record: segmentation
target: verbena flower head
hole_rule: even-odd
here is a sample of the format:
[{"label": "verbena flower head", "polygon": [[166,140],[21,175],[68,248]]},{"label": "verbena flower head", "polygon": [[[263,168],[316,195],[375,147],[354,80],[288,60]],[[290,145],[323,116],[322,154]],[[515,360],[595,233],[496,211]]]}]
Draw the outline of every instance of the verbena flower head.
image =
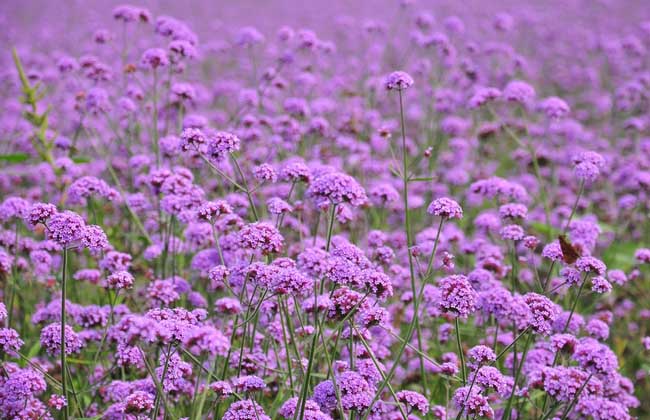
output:
[{"label": "verbena flower head", "polygon": [[266,414],[261,406],[256,402],[252,400],[242,400],[233,402],[224,414],[221,420],[271,420],[271,418]]},{"label": "verbena flower head", "polygon": [[402,403],[407,407],[408,411],[416,410],[424,414],[428,414],[430,406],[427,398],[420,394],[416,392],[412,391],[400,391],[396,393],[397,400]]},{"label": "verbena flower head", "polygon": [[307,190],[307,195],[314,199],[316,205],[320,207],[329,205],[330,203],[334,204],[349,203],[354,206],[360,206],[365,204],[368,200],[365,191],[355,179],[348,175],[337,172],[333,172],[319,176],[312,181]]},{"label": "verbena flower head", "polygon": [[403,71],[395,71],[386,76],[385,80],[384,85],[387,90],[399,90],[397,91],[405,90],[411,87],[414,83],[413,78],[407,73]]},{"label": "verbena flower head", "polygon": [[570,113],[570,108],[566,102],[560,98],[556,97],[548,97],[541,102],[540,107],[549,119],[558,119],[566,117]]},{"label": "verbena flower head", "polygon": [[278,230],[272,225],[266,222],[256,222],[244,226],[240,231],[238,235],[240,244],[244,249],[258,250],[265,255],[282,252],[284,239]]},{"label": "verbena flower head", "polygon": [[549,335],[552,329],[552,324],[559,313],[559,311],[554,303],[544,296],[531,292],[524,295],[524,301],[531,311],[532,317],[530,322],[530,326],[534,332],[545,335]]},{"label": "verbena flower head", "polygon": [[50,217],[57,213],[57,209],[55,205],[48,203],[36,203],[31,206],[25,218],[31,226],[35,226],[39,224],[45,224]]},{"label": "verbena flower head", "polygon": [[[42,329],[40,338],[41,346],[46,350],[49,355],[54,356],[61,353],[61,323],[53,323]],[[84,343],[77,333],[69,325],[65,325],[65,353],[68,355],[77,353],[84,347]]]},{"label": "verbena flower head", "polygon": [[134,282],[134,278],[129,272],[125,271],[118,271],[113,273],[106,278],[106,287],[110,289],[118,290],[125,289],[129,289],[133,287]]},{"label": "verbena flower head", "polygon": [[81,239],[86,234],[86,226],[82,217],[71,211],[64,211],[66,212],[57,213],[51,216],[47,223],[48,233],[48,237],[63,247],[68,247]]},{"label": "verbena flower head", "polygon": [[446,197],[442,197],[435,200],[428,206],[427,211],[430,214],[450,219],[456,218],[461,220],[463,216],[463,211],[460,205],[455,201],[451,199]]},{"label": "verbena flower head", "polygon": [[466,318],[475,311],[478,295],[469,282],[466,276],[462,275],[452,275],[439,280],[438,285],[440,292],[439,306],[443,311],[452,313],[462,318]]}]

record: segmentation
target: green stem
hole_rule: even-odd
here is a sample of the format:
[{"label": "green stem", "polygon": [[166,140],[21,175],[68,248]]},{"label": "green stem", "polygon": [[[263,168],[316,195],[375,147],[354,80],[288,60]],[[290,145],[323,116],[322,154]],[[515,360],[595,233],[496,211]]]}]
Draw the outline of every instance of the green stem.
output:
[{"label": "green stem", "polygon": [[[313,369],[315,352],[317,342],[320,332],[318,329],[314,334],[312,339],[308,361],[307,369],[304,377],[300,395],[300,409],[295,411],[294,420],[303,418],[307,395],[309,387],[309,383]],[[326,251],[329,251],[333,229],[336,208],[336,204],[331,203],[331,211],[330,213],[326,245]],[[320,328],[319,317],[317,302],[315,302],[314,311],[314,317],[316,321],[316,328]],[[319,287],[321,295],[324,288],[324,279],[322,279]],[[317,301],[317,295],[313,298]]]},{"label": "green stem", "polygon": [[61,338],[60,353],[61,373],[62,393],[67,403],[63,410],[63,416],[65,420],[67,420],[69,415],[69,408],[70,402],[68,397],[67,380],[66,346],[65,328],[66,324],[66,285],[67,275],[68,251],[65,246],[63,249],[62,276],[61,289]]},{"label": "green stem", "polygon": [[461,342],[459,325],[458,316],[455,319],[455,326],[456,340],[458,352],[461,363],[461,376],[463,387],[466,383],[467,378],[466,377],[466,369],[465,365],[464,354]]}]

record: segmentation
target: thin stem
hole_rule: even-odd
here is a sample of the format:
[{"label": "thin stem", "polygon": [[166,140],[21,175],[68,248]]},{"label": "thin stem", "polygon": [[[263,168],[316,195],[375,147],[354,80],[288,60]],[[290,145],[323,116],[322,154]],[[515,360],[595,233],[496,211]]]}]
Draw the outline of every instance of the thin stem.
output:
[{"label": "thin stem", "polygon": [[63,249],[62,276],[61,289],[61,338],[60,353],[61,373],[62,393],[67,403],[63,410],[64,419],[67,420],[69,415],[69,408],[70,402],[68,397],[67,380],[66,346],[65,325],[66,327],[66,285],[67,275],[68,251],[65,246]]},{"label": "thin stem", "polygon": [[158,128],[158,114],[157,81],[157,72],[155,68],[153,70],[153,91],[152,89],[153,97],[153,122],[152,126],[154,145],[154,149],[156,156],[156,167],[159,168],[161,163],[159,143],[158,135],[159,137]]},{"label": "thin stem", "polygon": [[[317,342],[320,331],[319,314],[318,312],[317,297],[315,294],[314,315],[317,330],[313,336],[308,361],[307,369],[304,377],[300,395],[300,409],[295,411],[294,420],[303,418],[307,395],[309,387],[309,383],[313,369],[315,352]],[[329,220],[326,244],[326,251],[329,251],[336,211],[336,204],[331,203],[331,210]],[[324,287],[324,279],[322,279],[319,288],[322,294]]]},{"label": "thin stem", "polygon": [[464,354],[461,342],[460,334],[459,321],[457,316],[455,319],[455,331],[457,347],[459,356],[461,363],[461,376],[463,387],[466,383],[466,369],[465,365]]},{"label": "thin stem", "polygon": [[518,380],[520,376],[531,341],[533,334],[529,332],[524,347],[515,375],[511,393],[504,411],[504,418],[508,420],[511,416],[511,408],[517,385]]},{"label": "thin stem", "polygon": [[563,229],[562,233],[566,233],[566,232],[576,212],[579,201],[584,191],[585,180],[583,178],[580,183],[580,185],[579,190],[574,203],[572,207],[572,210]]}]

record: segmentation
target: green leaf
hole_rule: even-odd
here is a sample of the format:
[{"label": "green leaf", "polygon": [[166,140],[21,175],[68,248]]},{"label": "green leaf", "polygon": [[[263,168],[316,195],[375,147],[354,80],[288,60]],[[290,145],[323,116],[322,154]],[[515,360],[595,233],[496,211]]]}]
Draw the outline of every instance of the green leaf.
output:
[{"label": "green leaf", "polygon": [[75,163],[87,163],[91,161],[91,158],[87,156],[75,156],[77,157],[73,157],[72,160]]},{"label": "green leaf", "polygon": [[35,341],[33,345],[30,348],[27,354],[26,355],[27,358],[30,359],[36,356],[39,352],[41,347],[40,346],[40,341]]},{"label": "green leaf", "polygon": [[632,242],[614,242],[605,249],[602,255],[603,262],[609,267],[620,269],[627,271],[635,265],[635,261],[634,256],[635,252],[638,247],[638,243]]},{"label": "green leaf", "polygon": [[0,155],[0,161],[11,163],[20,163],[25,161],[29,159],[29,155],[25,153],[15,153],[11,154],[8,154]]},{"label": "green leaf", "polygon": [[530,225],[532,229],[544,235],[549,238],[555,238],[560,234],[560,230],[557,229],[551,226],[547,225],[543,223],[535,222],[531,222]]}]

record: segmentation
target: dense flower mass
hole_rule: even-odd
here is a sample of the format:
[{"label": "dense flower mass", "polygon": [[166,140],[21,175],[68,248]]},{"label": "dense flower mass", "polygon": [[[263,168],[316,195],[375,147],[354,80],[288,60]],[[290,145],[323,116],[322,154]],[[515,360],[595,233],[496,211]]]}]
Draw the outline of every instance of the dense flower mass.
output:
[{"label": "dense flower mass", "polygon": [[3,43],[0,64],[0,419],[213,420],[445,420],[450,419],[621,420],[650,418],[650,150],[650,10],[643,1],[510,1],[394,0],[309,2],[308,7],[291,0],[244,2],[191,2],[148,1],[138,6],[98,0],[89,7],[61,7],[60,3],[7,0],[0,5]]}]

